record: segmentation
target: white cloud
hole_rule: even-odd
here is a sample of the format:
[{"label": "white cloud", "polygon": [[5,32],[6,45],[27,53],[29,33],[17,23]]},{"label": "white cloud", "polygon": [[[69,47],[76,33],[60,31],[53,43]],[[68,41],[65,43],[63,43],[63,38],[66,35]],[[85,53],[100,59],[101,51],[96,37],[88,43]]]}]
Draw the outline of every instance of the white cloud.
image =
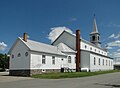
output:
[{"label": "white cloud", "polygon": [[113,34],[108,37],[109,38],[117,39],[120,38],[120,33],[116,34]]},{"label": "white cloud", "polygon": [[72,34],[74,33],[71,31],[72,30],[66,27],[53,27],[52,29],[51,27],[51,31],[48,35],[48,39],[50,39],[52,43],[63,31],[66,31]]},{"label": "white cloud", "polygon": [[118,49],[117,52],[120,52],[120,49]]},{"label": "white cloud", "polygon": [[[107,45],[106,46],[106,50],[107,49],[111,52],[108,54],[109,56],[115,58],[113,57],[118,57],[119,56],[120,58],[120,48],[119,50],[120,46],[120,32],[115,33],[111,34],[108,38],[104,39],[103,43],[104,45],[103,46]],[[111,26],[112,26],[116,27],[114,26],[119,27],[119,25],[117,25],[113,24],[115,25],[111,24]]]},{"label": "white cloud", "polygon": [[76,21],[78,19],[76,18],[71,18],[71,21]]},{"label": "white cloud", "polygon": [[108,53],[109,56],[113,56],[113,54],[112,53]]},{"label": "white cloud", "polygon": [[108,55],[111,57],[115,58],[116,57],[120,57],[120,52],[116,51],[116,52],[109,53]]},{"label": "white cloud", "polygon": [[116,39],[120,37],[120,34],[117,34],[114,38]]},{"label": "white cloud", "polygon": [[4,51],[7,47],[7,44],[3,43],[5,42],[0,42],[0,51]]},{"label": "white cloud", "polygon": [[108,37],[110,38],[114,38],[115,36],[115,34],[113,34]]},{"label": "white cloud", "polygon": [[114,52],[113,55],[115,57],[120,57],[120,53],[118,52]]},{"label": "white cloud", "polygon": [[110,22],[107,26],[107,27],[111,27],[120,28],[120,24],[115,24],[117,23]]},{"label": "white cloud", "polygon": [[107,45],[110,47],[120,47],[120,40],[116,40],[116,41],[108,43]]},{"label": "white cloud", "polygon": [[108,46],[107,45],[106,49],[112,49],[112,47]]}]

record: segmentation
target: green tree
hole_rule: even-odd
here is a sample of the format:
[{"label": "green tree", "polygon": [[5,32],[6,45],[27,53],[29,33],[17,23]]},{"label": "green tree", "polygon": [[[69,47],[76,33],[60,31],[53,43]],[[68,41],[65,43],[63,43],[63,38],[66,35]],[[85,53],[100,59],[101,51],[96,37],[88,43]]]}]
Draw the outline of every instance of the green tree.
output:
[{"label": "green tree", "polygon": [[9,56],[8,58],[7,54],[0,54],[0,67],[3,72],[4,70],[9,68]]}]

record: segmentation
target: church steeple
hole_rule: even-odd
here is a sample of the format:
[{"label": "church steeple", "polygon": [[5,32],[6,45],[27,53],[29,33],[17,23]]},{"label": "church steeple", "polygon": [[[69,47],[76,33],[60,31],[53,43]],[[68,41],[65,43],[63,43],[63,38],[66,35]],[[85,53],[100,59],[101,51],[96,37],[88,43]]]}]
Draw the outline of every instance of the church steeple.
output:
[{"label": "church steeple", "polygon": [[96,18],[94,14],[93,28],[92,32],[90,34],[90,42],[94,44],[99,47],[100,47],[100,43],[101,45],[100,40],[100,33],[98,31],[97,23],[96,22]]},{"label": "church steeple", "polygon": [[98,28],[97,27],[95,14],[94,13],[94,18],[93,27],[93,31],[91,32],[93,32],[96,33],[94,32],[98,33]]}]

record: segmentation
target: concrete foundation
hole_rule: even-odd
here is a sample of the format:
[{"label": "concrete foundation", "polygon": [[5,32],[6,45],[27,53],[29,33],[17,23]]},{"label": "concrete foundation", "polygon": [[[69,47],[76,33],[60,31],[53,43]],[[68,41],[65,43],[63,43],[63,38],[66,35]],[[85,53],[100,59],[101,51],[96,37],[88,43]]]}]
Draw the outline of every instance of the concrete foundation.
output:
[{"label": "concrete foundation", "polygon": [[62,70],[58,69],[30,69],[32,70],[28,69],[24,69],[22,70],[11,70],[9,71],[9,75],[14,76],[31,76],[35,74],[41,74],[55,72],[60,72]]},{"label": "concrete foundation", "polygon": [[9,75],[12,76],[30,76],[30,70],[28,69],[22,70],[24,69],[20,70],[9,70]]}]

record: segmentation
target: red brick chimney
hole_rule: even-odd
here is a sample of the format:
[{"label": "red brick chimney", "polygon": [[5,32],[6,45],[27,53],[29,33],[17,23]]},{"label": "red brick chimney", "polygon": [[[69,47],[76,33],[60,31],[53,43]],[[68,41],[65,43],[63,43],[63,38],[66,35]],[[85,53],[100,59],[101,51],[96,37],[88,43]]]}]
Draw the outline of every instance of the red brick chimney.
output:
[{"label": "red brick chimney", "polygon": [[27,33],[24,33],[23,35],[23,39],[26,43],[27,41]]},{"label": "red brick chimney", "polygon": [[80,72],[81,71],[80,62],[80,57],[81,59],[80,52],[80,30],[76,30],[76,52],[77,50],[76,57],[76,72]]}]

